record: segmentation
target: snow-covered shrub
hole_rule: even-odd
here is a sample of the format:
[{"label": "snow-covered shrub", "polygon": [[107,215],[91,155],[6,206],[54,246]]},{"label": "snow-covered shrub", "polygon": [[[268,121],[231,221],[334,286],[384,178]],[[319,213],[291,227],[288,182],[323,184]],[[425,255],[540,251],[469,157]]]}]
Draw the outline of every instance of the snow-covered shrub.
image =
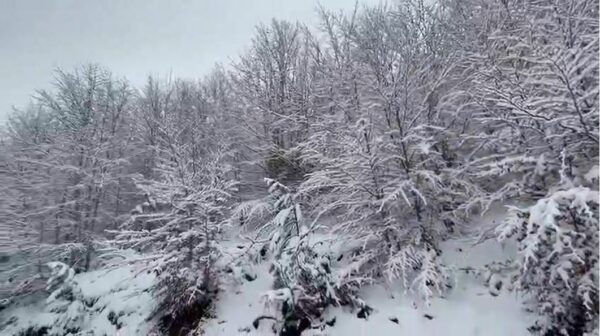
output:
[{"label": "snow-covered shrub", "polygon": [[338,259],[330,250],[317,247],[328,243],[324,238],[311,232],[306,226],[302,226],[300,235],[293,238],[287,245],[285,250],[278,258],[273,260],[272,268],[275,278],[274,289],[265,295],[267,302],[275,306],[281,313],[279,317],[282,321],[282,332],[300,329],[302,324],[314,327],[323,326],[322,320],[319,318],[328,306],[348,306],[358,309],[371,309],[358,295],[359,288],[369,280],[363,279],[358,275],[349,278]]},{"label": "snow-covered shrub", "polygon": [[437,245],[422,227],[417,227],[410,229],[404,229],[400,227],[391,226],[367,234],[356,244],[350,243],[345,251],[339,251],[348,255],[345,260],[339,275],[344,282],[356,282],[352,279],[361,279],[358,285],[384,280],[391,284],[399,279],[405,290],[413,293],[427,304],[432,297],[442,295],[447,290],[450,280],[449,270],[441,263],[440,256],[441,252],[437,249]]},{"label": "snow-covered shrub", "polygon": [[560,167],[555,160],[546,160],[544,154],[536,155],[517,155],[500,158],[496,155],[481,158],[471,164],[476,168],[473,175],[478,181],[483,190],[489,190],[473,200],[477,205],[485,211],[495,202],[518,197],[538,198],[544,196],[547,189],[558,180],[558,170]]},{"label": "snow-covered shrub", "polygon": [[260,202],[255,201],[240,205],[233,217],[242,215],[249,223],[260,219],[265,223],[256,230],[265,243],[261,249],[261,255],[269,258],[272,264],[271,270],[275,278],[274,289],[265,295],[268,304],[281,313],[274,318],[279,321],[281,335],[293,330],[297,332],[304,327],[314,325],[313,319],[319,317],[328,305],[350,305],[362,308],[365,304],[356,296],[362,282],[354,277],[352,282],[340,275],[341,270],[334,267],[335,258],[329,250],[316,248],[325,242],[315,232],[319,227],[316,221],[310,223],[303,217],[300,197],[290,188],[275,180],[266,179],[269,195]]},{"label": "snow-covered shrub", "polygon": [[498,229],[499,239],[517,238],[519,249],[519,273],[515,283],[518,289],[532,294],[540,313],[548,319],[540,322],[534,329],[542,330],[546,335],[579,335],[597,328],[598,318],[598,249],[599,239],[598,210],[598,191],[582,186],[577,187],[570,185],[552,192],[546,197],[537,201],[535,205],[524,209],[510,207],[510,214],[505,221]]},{"label": "snow-covered shrub", "polygon": [[80,288],[74,278],[75,273],[74,269],[63,263],[59,262],[47,263],[53,273],[47,282],[47,289],[50,293],[46,301],[47,306],[46,310],[58,314],[58,318],[51,327],[50,334],[55,333],[76,333],[80,330],[88,312],[88,308],[86,304]]},{"label": "snow-covered shrub", "polygon": [[178,330],[182,332],[191,332],[200,318],[207,315],[212,302],[218,290],[216,271],[214,265],[218,255],[216,238],[218,234],[219,224],[216,219],[211,220],[203,217],[201,222],[194,212],[179,212],[175,209],[171,208],[152,218],[166,224],[157,227],[153,230],[141,230],[136,232],[126,231],[121,232],[118,237],[120,245],[137,248],[150,255],[141,260],[147,263],[147,272],[154,272],[157,279],[153,287],[154,294],[159,303],[155,312],[160,315],[163,328],[171,332]]},{"label": "snow-covered shrub", "polygon": [[281,323],[281,334],[294,330],[301,332],[302,325],[309,326],[314,325],[313,319],[320,316],[325,308],[332,302],[330,296],[333,292],[330,281],[328,277],[326,264],[315,263],[311,258],[314,254],[306,259],[308,252],[301,248],[286,258],[306,258],[302,260],[283,260],[272,263],[276,278],[275,288],[265,294],[266,303],[280,313],[276,317]]},{"label": "snow-covered shrub", "polygon": [[299,153],[292,150],[286,151],[279,149],[271,151],[267,158],[265,164],[266,175],[270,178],[286,182],[301,179],[304,174],[307,167],[304,167],[299,157]]},{"label": "snow-covered shrub", "polygon": [[[150,291],[155,279],[154,274],[147,274],[137,266],[118,264],[108,269],[101,269],[77,274],[72,267],[60,262],[55,262],[42,266],[51,274],[45,284],[44,297],[35,301],[16,300],[10,307],[0,313],[0,335],[37,335],[60,336],[67,335],[69,331],[74,335],[144,335],[155,326],[155,321],[150,321],[152,311],[156,305]],[[120,255],[130,261],[141,256],[129,250]]]},{"label": "snow-covered shrub", "polygon": [[164,128],[164,143],[157,149],[156,179],[145,179],[138,181],[138,186],[147,196],[148,201],[133,212],[131,219],[124,223],[121,231],[117,232],[116,243],[121,246],[135,249],[148,254],[146,260],[148,270],[154,272],[157,278],[154,292],[159,302],[156,313],[161,315],[162,327],[169,332],[188,333],[193,331],[201,318],[209,314],[210,306],[218,291],[216,261],[219,256],[219,238],[229,199],[236,185],[229,177],[229,167],[225,161],[226,151],[222,146],[206,152],[203,158],[192,155],[193,148],[187,144],[176,142],[171,132],[177,133],[175,129]]},{"label": "snow-covered shrub", "polygon": [[76,334],[82,329],[87,320],[90,310],[82,293],[80,286],[74,278],[75,272],[73,268],[62,262],[50,262],[45,265],[50,271],[50,275],[47,281],[45,290],[48,295],[43,305],[43,311],[52,316],[51,323],[43,324],[39,324],[34,320],[30,320],[29,325],[24,326],[21,334],[26,335],[38,333],[45,335],[59,335]]},{"label": "snow-covered shrub", "polygon": [[59,262],[51,262],[47,264],[51,271],[51,275],[47,281],[47,286],[46,290],[51,292],[51,293],[47,301],[51,302],[59,296],[63,295],[64,292],[68,292],[72,290],[74,283],[73,279],[75,274],[74,270],[66,264]]},{"label": "snow-covered shrub", "polygon": [[59,261],[66,264],[75,269],[81,269],[83,266],[87,248],[84,244],[76,243],[65,243],[57,245],[43,244],[18,250],[10,254],[7,262],[0,270],[0,292],[4,293],[12,301],[34,300],[39,299],[39,295],[44,295],[46,288],[45,279],[49,277],[48,270],[46,266],[49,262]]},{"label": "snow-covered shrub", "polygon": [[194,254],[201,256],[194,263],[187,267],[183,267],[184,263],[183,259],[175,257],[171,254],[166,258],[162,259],[162,264],[155,269],[158,278],[155,288],[155,294],[160,303],[156,310],[162,314],[161,322],[162,328],[171,333],[178,332],[185,334],[192,332],[196,327],[197,322],[202,318],[210,315],[213,300],[218,292],[218,285],[215,271],[212,267],[215,257],[209,250],[209,246],[199,248],[205,251],[195,251]]},{"label": "snow-covered shrub", "polygon": [[276,255],[280,254],[283,247],[285,247],[292,236],[298,236],[300,231],[300,224],[303,220],[300,205],[294,192],[287,186],[273,179],[265,178],[264,180],[268,188],[268,195],[265,197],[241,203],[234,210],[231,217],[231,221],[238,221],[250,230],[255,230],[255,235],[271,243],[266,248]]}]

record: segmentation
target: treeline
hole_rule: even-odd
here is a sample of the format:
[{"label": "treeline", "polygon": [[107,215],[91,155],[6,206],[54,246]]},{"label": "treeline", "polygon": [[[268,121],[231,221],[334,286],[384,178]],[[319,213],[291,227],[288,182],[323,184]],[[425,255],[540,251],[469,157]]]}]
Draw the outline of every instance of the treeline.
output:
[{"label": "treeline", "polygon": [[[9,230],[6,249],[26,252],[28,264],[11,271],[10,278],[26,279],[40,267],[40,260],[63,260],[85,271],[106,246],[132,247],[152,254],[152,265],[159,277],[158,292],[165,311],[175,316],[217,294],[222,233],[238,230],[253,234],[278,263],[279,299],[305,317],[330,304],[349,304],[365,308],[357,293],[363,283],[400,279],[425,300],[446,290],[448,271],[439,261],[439,242],[449,236],[466,234],[468,217],[488,209],[493,203],[509,201],[517,205],[494,237],[517,237],[520,251],[516,281],[518,288],[534,294],[539,312],[549,318],[533,329],[577,336],[598,326],[598,3],[592,0],[445,0],[436,2],[403,1],[395,5],[363,8],[342,15],[320,9],[320,26],[312,30],[302,24],[275,20],[259,26],[248,50],[227,69],[219,67],[199,81],[150,78],[140,90],[97,65],[88,65],[70,72],[56,71],[53,90],[37,92],[31,106],[10,116],[0,153],[0,224]],[[319,231],[325,217],[328,229],[348,243],[349,262],[328,259],[305,241],[308,235]],[[12,296],[32,291],[33,282],[13,283]]]}]

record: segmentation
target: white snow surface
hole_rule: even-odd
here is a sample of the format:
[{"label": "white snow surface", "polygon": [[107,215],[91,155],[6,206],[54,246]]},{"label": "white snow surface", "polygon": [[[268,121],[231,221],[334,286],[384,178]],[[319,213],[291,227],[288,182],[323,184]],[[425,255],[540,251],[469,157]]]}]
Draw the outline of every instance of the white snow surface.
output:
[{"label": "white snow surface", "polygon": [[[75,275],[74,279],[84,298],[91,300],[96,300],[84,316],[79,334],[86,335],[149,335],[152,325],[146,321],[155,306],[152,294],[149,290],[154,280],[154,274],[140,273],[135,266],[123,266],[115,269],[93,271]],[[34,305],[20,306],[13,307],[2,313],[9,319],[14,316],[18,319],[0,331],[0,335],[14,335],[32,325],[41,326],[53,326],[61,316],[48,310],[43,300]],[[118,322],[123,324],[119,330],[107,319],[111,311],[120,316]],[[69,310],[74,309],[81,303],[77,300],[70,305]]]},{"label": "white snow surface", "polygon": [[[312,335],[409,335],[480,336],[530,335],[527,329],[534,322],[535,316],[525,312],[522,306],[522,299],[516,293],[503,290],[496,296],[492,296],[482,280],[472,273],[468,274],[457,269],[454,273],[455,285],[444,298],[434,298],[429,306],[423,305],[409,293],[405,294],[403,289],[380,285],[373,286],[363,291],[363,298],[374,310],[367,320],[357,318],[355,313],[343,308],[331,308],[326,319],[336,316],[336,323],[333,328]],[[478,268],[491,261],[503,261],[506,255],[497,242],[489,240],[480,245],[472,246],[470,241],[454,241],[444,244],[443,249],[446,262],[456,268],[467,267]],[[397,324],[391,321],[394,318],[398,320]]]},{"label": "white snow surface", "polygon": [[[263,294],[272,289],[273,278],[269,272],[269,266],[266,262],[253,269],[256,273],[257,277],[254,281],[243,281],[241,284],[233,281],[225,285],[226,290],[221,292],[220,297],[216,303],[215,314],[216,318],[205,321],[205,323],[202,327],[203,333],[208,336],[213,335],[273,335],[269,323],[261,323],[258,330],[253,328],[252,323],[257,316],[264,315],[272,315],[264,301]],[[251,331],[248,333],[242,329]]]},{"label": "white snow surface", "polygon": [[[485,265],[494,262],[503,262],[516,254],[516,247],[509,245],[502,245],[492,238],[476,244],[477,238],[459,240],[449,240],[442,244],[442,258],[445,264],[453,270],[453,287],[442,297],[434,298],[429,305],[425,305],[410,292],[406,293],[401,285],[377,284],[363,289],[361,297],[375,310],[365,319],[357,318],[357,312],[344,307],[330,307],[323,316],[325,321],[329,321],[335,317],[336,321],[333,327],[326,327],[321,330],[313,329],[302,333],[309,336],[384,335],[413,335],[426,336],[430,335],[459,336],[510,336],[531,335],[526,329],[533,324],[537,316],[525,311],[521,293],[509,290],[508,280],[500,274],[495,274],[495,281],[504,281],[501,290],[490,290],[485,283],[484,275]],[[256,317],[264,315],[276,316],[266,309],[264,294],[271,289],[273,278],[268,270],[268,262],[263,262],[252,271],[258,275],[254,281],[230,282],[226,283],[217,303],[215,312],[216,318],[205,321],[202,327],[204,335],[211,336],[256,335],[274,335],[269,323],[261,321],[257,330],[251,325]],[[495,226],[500,213],[493,213],[479,219],[478,227]]]},{"label": "white snow surface", "polygon": [[[515,255],[515,246],[503,246],[492,238],[476,244],[477,238],[445,241],[442,245],[442,260],[452,271],[453,279],[452,286],[443,297],[433,298],[428,306],[410,292],[406,292],[400,284],[379,284],[368,286],[362,290],[361,297],[374,310],[366,319],[357,317],[357,311],[352,311],[347,307],[331,307],[324,313],[323,321],[330,321],[335,317],[335,325],[322,328],[306,330],[303,334],[309,336],[384,335],[505,336],[529,335],[527,328],[532,325],[537,316],[525,311],[523,307],[524,298],[511,289],[502,274],[495,274],[494,282],[503,281],[501,290],[490,290],[485,282],[485,265],[494,262],[503,262]],[[80,333],[84,335],[151,335],[154,323],[148,319],[156,303],[149,289],[153,283],[155,277],[132,265],[106,270],[100,270],[75,275],[74,280],[85,298],[98,298],[85,316]],[[234,276],[226,276],[221,279],[222,288],[214,308],[214,318],[201,321],[201,334],[209,336],[258,335],[273,335],[270,320],[262,320],[257,330],[251,323],[261,315],[277,316],[265,302],[265,294],[272,289],[274,279],[269,270],[271,263],[264,261],[256,265],[246,265],[241,269],[234,270]],[[1,335],[14,335],[29,325],[52,325],[60,316],[49,311],[43,300],[34,305],[10,307],[3,314],[17,317],[17,321],[0,330]],[[482,228],[494,226],[499,214],[480,218],[474,227]],[[333,250],[340,246],[340,240],[329,236],[322,236],[315,239],[326,241]],[[118,321],[123,324],[119,330],[107,318],[111,311],[120,316]],[[233,240],[230,251],[238,254],[244,251],[237,246],[237,241]],[[257,277],[252,281],[243,278],[243,273]]]}]

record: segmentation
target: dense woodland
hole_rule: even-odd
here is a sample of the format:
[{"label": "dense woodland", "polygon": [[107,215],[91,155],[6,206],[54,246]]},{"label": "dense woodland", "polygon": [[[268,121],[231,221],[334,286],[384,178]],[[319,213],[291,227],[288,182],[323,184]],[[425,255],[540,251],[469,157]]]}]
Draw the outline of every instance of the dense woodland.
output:
[{"label": "dense woodland", "polygon": [[[35,92],[30,106],[12,113],[0,140],[0,203],[1,253],[19,262],[2,269],[0,293],[4,306],[46,290],[45,262],[60,261],[79,273],[104,266],[102,260],[130,247],[141,254],[122,262],[143,264],[156,274],[157,316],[163,316],[162,330],[171,331],[196,322],[219,293],[219,282],[244,264],[268,257],[278,280],[270,299],[281,307],[282,320],[304,321],[330,306],[346,305],[368,310],[358,291],[367,283],[400,281],[424,302],[448,290],[449,271],[439,260],[441,240],[478,233],[483,239],[516,240],[520,255],[505,271],[512,272],[515,289],[534,298],[530,305],[541,317],[529,331],[542,335],[580,335],[598,329],[598,116],[598,2],[594,0],[441,0],[434,3],[416,0],[340,13],[319,9],[319,27],[275,20],[258,26],[248,49],[231,64],[220,66],[200,80],[152,77],[139,89],[98,64],[56,71],[51,90]],[[496,204],[510,204],[506,220],[493,230],[482,232],[469,221]],[[332,256],[311,242],[312,236],[326,231],[344,242],[347,257]],[[226,263],[224,242],[235,238],[249,243],[245,254]]]}]

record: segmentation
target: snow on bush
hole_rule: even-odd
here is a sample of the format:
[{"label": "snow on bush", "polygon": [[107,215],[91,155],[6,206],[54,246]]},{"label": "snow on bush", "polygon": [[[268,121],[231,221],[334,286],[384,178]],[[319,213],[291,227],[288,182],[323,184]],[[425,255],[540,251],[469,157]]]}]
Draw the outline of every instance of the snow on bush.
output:
[{"label": "snow on bush", "polygon": [[29,302],[18,299],[0,314],[0,334],[18,335],[36,332],[53,336],[70,334],[95,335],[137,335],[148,334],[153,328],[155,324],[152,313],[156,306],[150,291],[156,279],[152,273],[141,272],[139,268],[126,265],[76,274],[72,268],[61,262],[51,262],[47,266],[51,271],[51,275],[47,281],[45,300]]},{"label": "snow on bush", "polygon": [[363,308],[364,303],[356,296],[362,282],[359,277],[351,278],[355,281],[348,281],[339,268],[334,268],[332,259],[336,258],[330,251],[317,248],[317,246],[324,243],[315,232],[319,227],[316,221],[310,223],[303,216],[300,196],[288,187],[272,179],[265,179],[270,194],[260,202],[241,204],[234,213],[234,217],[243,218],[246,224],[261,220],[265,223],[257,229],[258,235],[256,240],[264,242],[260,253],[272,263],[271,270],[275,279],[272,290],[265,293],[266,302],[279,313],[269,317],[277,321],[276,329],[281,333],[298,332],[309,326],[315,326],[318,322],[313,320],[320,316],[328,305],[350,305]]},{"label": "snow on bush", "polygon": [[191,146],[180,140],[176,140],[177,128],[163,127],[161,146],[157,148],[157,165],[155,171],[158,179],[138,181],[138,186],[147,196],[149,200],[145,207],[148,211],[144,213],[144,206],[139,206],[131,218],[122,225],[122,231],[116,231],[118,245],[149,253],[149,257],[146,261],[146,267],[154,272],[157,277],[154,293],[160,303],[156,312],[162,316],[163,329],[172,332],[191,332],[195,329],[200,318],[209,314],[211,304],[218,291],[217,270],[214,265],[219,255],[219,237],[231,193],[235,188],[235,184],[229,177],[229,166],[223,161],[227,154],[225,148],[219,147],[205,153],[204,158],[190,156]]},{"label": "snow on bush", "polygon": [[510,214],[498,230],[500,240],[516,237],[519,247],[519,272],[516,282],[517,288],[533,295],[540,313],[547,317],[547,321],[542,321],[532,328],[553,334],[570,335],[579,335],[597,328],[598,318],[598,246],[599,242],[598,209],[598,191],[582,186],[572,186],[549,193],[547,197],[539,200],[531,207],[523,209],[511,206]]}]

